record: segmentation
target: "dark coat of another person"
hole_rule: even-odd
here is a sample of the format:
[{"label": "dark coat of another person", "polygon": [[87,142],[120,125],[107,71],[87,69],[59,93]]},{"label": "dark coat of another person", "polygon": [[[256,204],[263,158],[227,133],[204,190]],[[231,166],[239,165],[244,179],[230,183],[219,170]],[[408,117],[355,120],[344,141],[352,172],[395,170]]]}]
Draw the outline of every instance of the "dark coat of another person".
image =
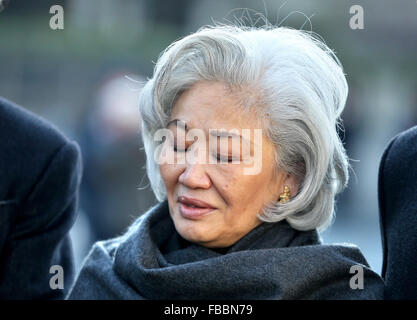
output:
[{"label": "dark coat of another person", "polygon": [[[68,139],[49,123],[30,112],[0,97],[0,299],[59,299],[64,297],[74,277],[73,252],[68,232],[75,221],[78,197],[77,193],[81,177],[81,160],[79,146]],[[62,273],[50,268],[55,265],[61,266],[64,278],[64,289],[52,289],[50,285],[51,278]],[[54,284],[59,284],[59,280],[55,277]]]},{"label": "dark coat of another person", "polygon": [[385,280],[385,299],[389,300],[396,299],[417,299],[417,172],[417,126],[414,126],[393,138],[385,150],[380,164],[379,173],[378,189],[381,227],[383,254],[383,262],[382,275]]}]

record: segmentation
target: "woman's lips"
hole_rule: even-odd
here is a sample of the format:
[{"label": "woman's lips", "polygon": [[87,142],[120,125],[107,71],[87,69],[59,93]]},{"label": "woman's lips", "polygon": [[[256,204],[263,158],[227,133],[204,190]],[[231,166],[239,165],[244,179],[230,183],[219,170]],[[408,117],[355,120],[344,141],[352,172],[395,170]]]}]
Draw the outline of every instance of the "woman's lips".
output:
[{"label": "woman's lips", "polygon": [[181,214],[184,218],[193,219],[198,219],[210,213],[216,209],[214,208],[204,208],[192,207],[186,204],[182,203],[179,202],[179,209]]},{"label": "woman's lips", "polygon": [[179,196],[178,198],[178,202],[182,203],[188,206],[194,207],[205,208],[209,208],[213,209],[215,208],[211,205],[201,200],[184,196]]}]

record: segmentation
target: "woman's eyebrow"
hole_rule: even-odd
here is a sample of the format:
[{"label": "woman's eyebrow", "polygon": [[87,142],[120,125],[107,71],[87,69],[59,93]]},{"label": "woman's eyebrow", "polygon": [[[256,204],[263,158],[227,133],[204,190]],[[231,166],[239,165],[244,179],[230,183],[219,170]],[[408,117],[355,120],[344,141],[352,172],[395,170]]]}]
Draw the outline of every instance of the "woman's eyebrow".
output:
[{"label": "woman's eyebrow", "polygon": [[220,137],[233,137],[231,136],[237,137],[243,140],[243,141],[247,141],[251,144],[253,145],[253,143],[250,139],[248,140],[243,137],[243,136],[236,133],[223,130],[215,129],[210,129],[210,134],[211,136]]},{"label": "woman's eyebrow", "polygon": [[224,130],[214,129],[210,129],[210,135],[217,137],[224,137],[235,136],[239,138],[242,138],[242,136],[238,134],[233,132],[229,132]]},{"label": "woman's eyebrow", "polygon": [[[253,145],[253,141],[245,139],[243,136],[233,132],[230,132],[226,130],[214,129],[210,129],[209,131],[211,136],[218,137],[233,137],[231,136],[237,137],[243,140],[248,142]],[[174,119],[170,121],[169,121],[167,125],[168,128],[171,124],[172,124],[185,130],[188,130],[187,124],[185,121],[178,119]]]}]

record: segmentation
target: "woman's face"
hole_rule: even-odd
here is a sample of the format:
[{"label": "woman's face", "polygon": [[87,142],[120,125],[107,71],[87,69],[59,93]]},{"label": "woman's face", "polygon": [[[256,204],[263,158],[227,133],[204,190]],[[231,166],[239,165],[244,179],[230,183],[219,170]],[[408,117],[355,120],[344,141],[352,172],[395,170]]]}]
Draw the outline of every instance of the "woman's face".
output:
[{"label": "woman's face", "polygon": [[[206,148],[206,155],[198,161],[179,161],[175,164],[160,164],[160,171],[165,184],[171,217],[178,232],[183,238],[207,247],[226,247],[233,244],[262,222],[256,216],[266,204],[277,201],[288,179],[288,175],[280,171],[274,175],[274,147],[262,132],[262,139],[255,139],[254,134],[255,129],[261,129],[252,114],[243,115],[238,104],[238,99],[220,82],[201,81],[195,84],[188,90],[181,94],[174,105],[168,129],[172,131],[174,140],[166,141],[167,149],[176,160],[185,159],[187,153],[191,153],[192,145]],[[217,148],[210,144],[209,129],[237,129],[242,136],[242,129],[250,129],[249,145],[250,151],[237,147],[233,139],[243,143],[243,138],[235,136],[223,140],[217,137]],[[257,174],[246,174],[244,168],[252,166],[254,159],[250,164],[242,162],[255,154],[255,148],[263,148],[259,161],[261,168]],[[202,140],[186,141],[185,136],[190,129],[199,129],[205,133],[206,141],[202,144]],[[231,156],[237,153],[240,157],[241,163],[226,162],[212,163],[218,158],[231,160]],[[193,208],[188,199],[197,199],[209,205],[197,203],[201,208]],[[180,144],[181,138],[185,142],[185,146]]]}]

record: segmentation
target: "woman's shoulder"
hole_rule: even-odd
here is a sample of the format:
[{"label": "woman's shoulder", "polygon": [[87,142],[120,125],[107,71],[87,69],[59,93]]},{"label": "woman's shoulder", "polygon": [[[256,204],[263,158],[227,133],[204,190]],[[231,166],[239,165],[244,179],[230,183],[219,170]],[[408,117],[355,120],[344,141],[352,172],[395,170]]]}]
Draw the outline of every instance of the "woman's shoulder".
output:
[{"label": "woman's shoulder", "polygon": [[139,236],[139,229],[142,223],[146,223],[150,215],[153,216],[164,211],[166,204],[165,202],[155,204],[144,213],[138,217],[123,235],[111,239],[95,242],[84,260],[80,270],[66,298],[75,300],[92,299],[138,299],[138,295],[124,279],[117,274],[114,269],[114,265],[119,248],[125,246],[124,251],[128,250],[128,255],[133,254],[135,250],[128,245],[127,241],[135,237]]},{"label": "woman's shoulder", "polygon": [[120,280],[114,272],[113,269],[114,260],[117,249],[122,241],[122,237],[118,237],[113,239],[103,241],[99,241],[94,244],[86,257],[78,274],[67,295],[66,299],[75,300],[104,299],[121,299],[121,297],[114,295],[121,290],[116,291],[111,288],[111,284],[120,283]]},{"label": "woman's shoulder", "polygon": [[299,299],[369,299],[375,300],[383,299],[384,283],[379,274],[372,270],[363,254],[358,246],[350,243],[345,243],[325,244],[321,243],[319,244],[285,248],[286,254],[280,257],[280,264],[284,270],[288,270],[291,280],[289,284],[288,293],[290,294],[289,299],[296,296]]}]

